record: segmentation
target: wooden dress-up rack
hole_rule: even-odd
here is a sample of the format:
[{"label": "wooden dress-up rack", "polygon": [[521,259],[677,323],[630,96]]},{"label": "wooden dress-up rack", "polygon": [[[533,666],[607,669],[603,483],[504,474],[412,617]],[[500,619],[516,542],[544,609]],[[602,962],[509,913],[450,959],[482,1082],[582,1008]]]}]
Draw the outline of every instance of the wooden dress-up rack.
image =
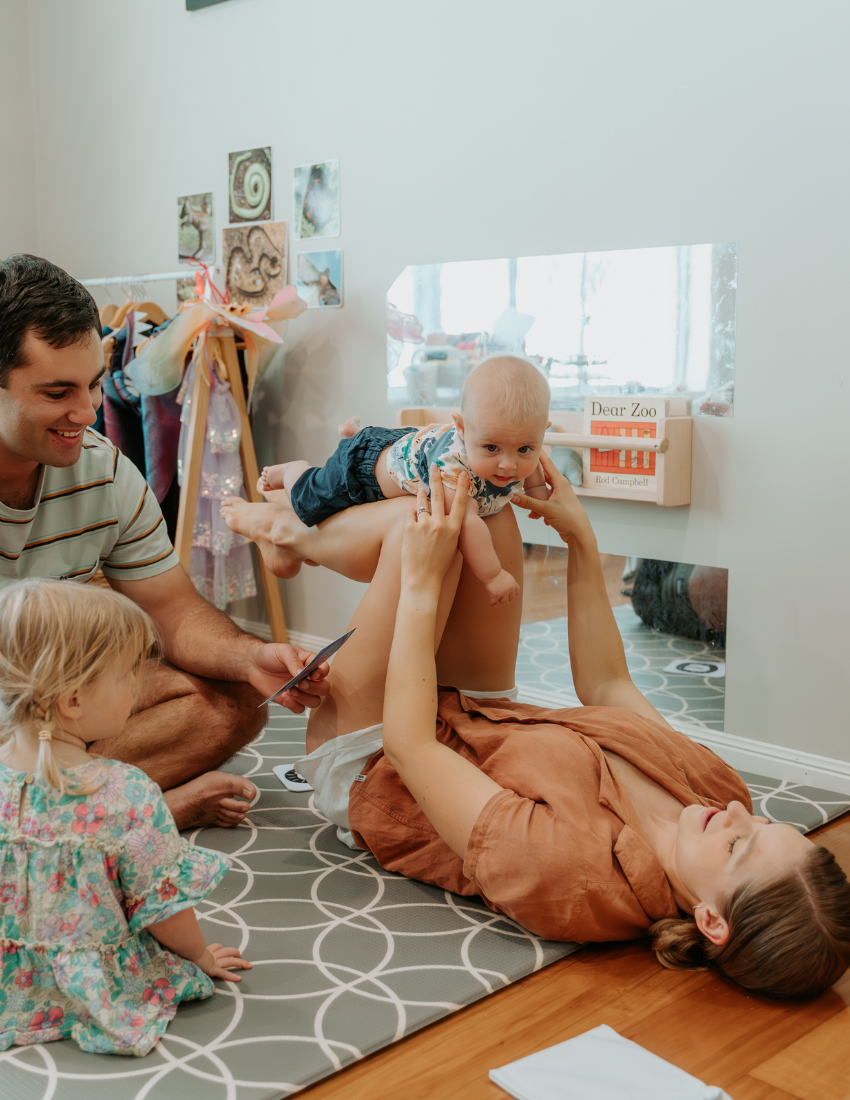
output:
[{"label": "wooden dress-up rack", "polygon": [[[184,457],[175,546],[181,564],[188,574],[189,569],[207,423],[211,384],[203,356],[199,356],[194,375],[187,443]],[[214,325],[198,338],[206,341],[206,353],[211,363],[217,362],[220,377],[229,384],[238,412],[241,430],[239,450],[243,481],[247,498],[251,503],[260,503],[263,499],[257,487],[259,473],[244,389],[238,353],[246,344],[237,342],[235,330],[223,325]],[[266,565],[262,555],[258,553],[260,573],[271,634],[275,642],[287,642],[287,631],[278,580]]]}]

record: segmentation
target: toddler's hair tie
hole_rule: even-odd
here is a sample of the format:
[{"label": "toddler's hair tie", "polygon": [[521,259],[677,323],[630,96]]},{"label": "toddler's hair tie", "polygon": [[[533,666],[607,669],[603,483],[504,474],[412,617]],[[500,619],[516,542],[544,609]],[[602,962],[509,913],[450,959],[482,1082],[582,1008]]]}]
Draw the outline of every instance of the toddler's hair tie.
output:
[{"label": "toddler's hair tie", "polygon": [[52,735],[51,731],[47,729],[44,729],[39,732],[38,736],[39,742],[48,742],[52,740]]}]

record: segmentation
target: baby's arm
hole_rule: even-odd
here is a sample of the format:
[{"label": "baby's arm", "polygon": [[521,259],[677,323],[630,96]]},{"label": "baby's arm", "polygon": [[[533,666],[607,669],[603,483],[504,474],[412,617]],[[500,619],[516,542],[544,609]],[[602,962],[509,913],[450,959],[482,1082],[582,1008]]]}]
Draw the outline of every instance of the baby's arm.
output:
[{"label": "baby's arm", "polygon": [[481,581],[489,594],[491,605],[509,602],[519,595],[519,587],[514,577],[503,568],[495,551],[487,525],[479,514],[475,500],[470,498],[467,502],[466,512],[459,540],[459,547],[464,558],[469,564],[477,578]]},{"label": "baby's arm", "polygon": [[193,962],[208,976],[238,982],[242,978],[231,973],[230,968],[237,967],[248,970],[252,964],[244,959],[235,948],[229,948],[216,943],[207,945],[200,928],[193,908],[187,908],[171,917],[148,926],[147,930],[168,950]]}]

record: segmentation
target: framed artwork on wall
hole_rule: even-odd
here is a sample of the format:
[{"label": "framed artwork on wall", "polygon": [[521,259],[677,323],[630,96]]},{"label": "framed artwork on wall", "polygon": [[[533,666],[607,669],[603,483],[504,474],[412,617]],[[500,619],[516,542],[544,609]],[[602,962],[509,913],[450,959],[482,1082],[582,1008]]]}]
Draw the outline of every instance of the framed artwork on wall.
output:
[{"label": "framed artwork on wall", "polygon": [[272,220],[272,165],[271,146],[229,153],[229,219],[231,224]]},{"label": "framed artwork on wall", "polygon": [[255,307],[268,305],[277,293],[286,283],[287,261],[287,226],[285,222],[276,222],[223,228],[223,256],[222,267],[226,285],[234,302]]},{"label": "framed artwork on wall", "polygon": [[307,304],[309,308],[342,306],[342,250],[334,250],[299,253],[296,259],[296,285],[299,295]]}]

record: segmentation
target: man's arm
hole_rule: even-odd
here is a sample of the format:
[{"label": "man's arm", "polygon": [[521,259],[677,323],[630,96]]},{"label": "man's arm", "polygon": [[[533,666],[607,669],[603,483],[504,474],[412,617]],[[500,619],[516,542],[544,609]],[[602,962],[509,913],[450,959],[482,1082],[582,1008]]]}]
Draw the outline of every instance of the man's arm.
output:
[{"label": "man's arm", "polygon": [[[113,589],[128,597],[150,614],[159,631],[164,655],[173,665],[190,673],[207,678],[250,683],[265,697],[287,680],[299,672],[314,654],[284,643],[264,643],[240,630],[229,617],[206,602],[195,590],[182,567],[178,565],[156,576],[139,580],[127,580],[111,577],[107,578]],[[316,707],[329,689],[326,679],[328,667],[326,663],[299,686],[276,700],[296,713],[302,713],[305,707]]]}]

